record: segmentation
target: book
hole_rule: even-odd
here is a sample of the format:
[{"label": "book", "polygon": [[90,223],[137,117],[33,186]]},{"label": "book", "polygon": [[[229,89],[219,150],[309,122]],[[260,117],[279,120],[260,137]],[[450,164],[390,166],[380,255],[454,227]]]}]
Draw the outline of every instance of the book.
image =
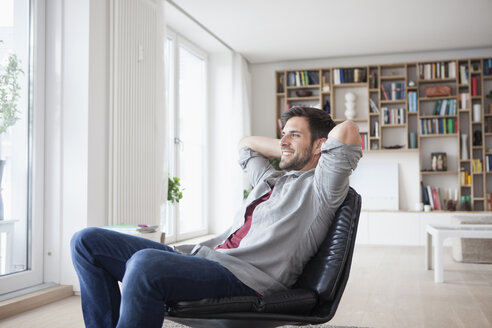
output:
[{"label": "book", "polygon": [[387,94],[384,86],[382,82],[381,84],[381,89],[383,93],[384,99],[385,100],[389,100],[388,94]]},{"label": "book", "polygon": [[426,205],[430,205],[429,199],[427,191],[427,188],[425,188],[422,181],[420,182],[421,186],[422,198],[422,203]]},{"label": "book", "polygon": [[432,188],[431,190],[432,194],[432,198],[435,210],[440,210],[439,203],[439,197],[435,188]]},{"label": "book", "polygon": [[466,65],[460,65],[460,80],[461,84],[468,84],[468,70]]},{"label": "book", "polygon": [[427,192],[429,196],[429,202],[431,206],[432,209],[435,209],[434,201],[433,198],[432,189],[428,184],[427,187]]},{"label": "book", "polygon": [[370,98],[369,97],[370,107],[372,112],[375,113],[379,113],[379,110],[374,101]]},{"label": "book", "polygon": [[317,78],[314,72],[309,71],[308,74],[310,84],[314,84],[315,85],[319,83]]},{"label": "book", "polygon": [[472,96],[477,96],[478,94],[478,86],[477,77],[472,77]]},{"label": "book", "polygon": [[448,74],[449,78],[456,78],[456,62],[448,62]]}]

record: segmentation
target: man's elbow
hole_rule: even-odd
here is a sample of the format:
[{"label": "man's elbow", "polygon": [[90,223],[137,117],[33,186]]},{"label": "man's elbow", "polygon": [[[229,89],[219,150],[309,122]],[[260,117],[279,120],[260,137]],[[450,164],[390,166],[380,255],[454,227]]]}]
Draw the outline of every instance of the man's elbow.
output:
[{"label": "man's elbow", "polygon": [[238,149],[243,149],[241,148],[249,147],[249,143],[248,142],[249,137],[247,136],[243,137],[242,137],[238,143]]},{"label": "man's elbow", "polygon": [[340,124],[335,127],[328,135],[336,139],[345,144],[361,145],[362,143],[360,135],[358,126],[352,120],[347,120]]}]

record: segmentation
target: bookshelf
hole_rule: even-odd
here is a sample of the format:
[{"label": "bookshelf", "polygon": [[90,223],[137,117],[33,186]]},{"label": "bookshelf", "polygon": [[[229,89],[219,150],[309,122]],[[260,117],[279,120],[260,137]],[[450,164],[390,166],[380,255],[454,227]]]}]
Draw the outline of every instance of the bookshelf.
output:
[{"label": "bookshelf", "polygon": [[[458,209],[462,200],[468,202],[472,211],[492,211],[492,57],[459,59],[343,67],[334,67],[275,71],[277,131],[279,138],[281,126],[279,119],[282,112],[296,105],[316,107],[328,112],[337,123],[345,120],[345,97],[349,92],[356,96],[356,117],[352,120],[359,125],[364,152],[417,152],[419,157],[421,182],[425,186],[430,185],[438,189],[443,199],[458,197]],[[432,170],[433,153],[446,153],[446,169],[442,171]]]}]

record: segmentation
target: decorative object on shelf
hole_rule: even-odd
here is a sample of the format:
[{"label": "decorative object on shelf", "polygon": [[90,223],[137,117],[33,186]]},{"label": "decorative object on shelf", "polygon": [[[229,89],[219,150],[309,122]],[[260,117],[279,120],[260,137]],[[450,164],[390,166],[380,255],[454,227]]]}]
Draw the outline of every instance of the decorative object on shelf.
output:
[{"label": "decorative object on shelf", "polygon": [[408,84],[409,87],[414,87],[416,85],[414,81],[410,80]]},{"label": "decorative object on shelf", "polygon": [[308,90],[298,90],[295,92],[298,97],[308,97],[312,96],[313,92]]},{"label": "decorative object on shelf", "polygon": [[461,134],[461,159],[464,160],[468,160],[468,148],[467,141],[468,135],[466,134]]},{"label": "decorative object on shelf", "polygon": [[322,89],[323,92],[330,92],[330,85],[324,85]]},{"label": "decorative object on shelf", "polygon": [[371,72],[370,77],[370,88],[373,89],[377,88],[377,74],[375,72]]},{"label": "decorative object on shelf", "polygon": [[409,135],[409,148],[413,149],[417,148],[417,133],[415,132],[410,132]]},{"label": "decorative object on shelf", "polygon": [[490,91],[486,96],[487,98],[492,99],[492,90],[490,90]]},{"label": "decorative object on shelf", "polygon": [[461,198],[461,202],[460,209],[463,211],[470,211],[472,210],[471,203],[471,196],[469,195],[462,195]]},{"label": "decorative object on shelf", "polygon": [[393,145],[389,146],[383,146],[384,149],[399,149],[403,148],[403,145]]},{"label": "decorative object on shelf", "polygon": [[434,85],[430,86],[426,86],[424,89],[424,93],[425,97],[440,97],[451,96],[452,94],[452,89],[451,85]]},{"label": "decorative object on shelf", "polygon": [[279,77],[278,92],[279,93],[283,93],[284,91],[284,76],[282,73]]},{"label": "decorative object on shelf", "polygon": [[447,157],[446,153],[442,152],[434,152],[436,153],[431,153],[431,157],[432,169],[434,171],[447,171]]},{"label": "decorative object on shelf", "polygon": [[346,118],[350,120],[355,118],[356,114],[355,107],[356,101],[356,97],[354,93],[350,92],[349,92],[345,94],[345,104],[346,110],[344,114],[345,114]]},{"label": "decorative object on shelf", "polygon": [[473,122],[480,122],[481,120],[481,104],[474,104],[473,107]]},{"label": "decorative object on shelf", "polygon": [[482,144],[482,131],[478,130],[475,130],[473,136],[473,146],[481,146]]},{"label": "decorative object on shelf", "polygon": [[323,109],[326,113],[330,114],[331,112],[331,108],[330,101],[327,99],[325,102],[324,107],[323,105]]}]

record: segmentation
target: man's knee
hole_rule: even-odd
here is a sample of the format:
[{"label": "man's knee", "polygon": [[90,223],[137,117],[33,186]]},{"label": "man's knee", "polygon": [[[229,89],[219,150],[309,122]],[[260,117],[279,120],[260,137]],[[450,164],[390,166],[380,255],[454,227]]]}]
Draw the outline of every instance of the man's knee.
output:
[{"label": "man's knee", "polygon": [[93,240],[96,240],[100,238],[103,233],[104,229],[93,227],[89,227],[81,230],[77,232],[72,236],[71,241],[70,243],[72,252],[75,252],[81,248],[79,247],[83,247],[91,244]]},{"label": "man's knee", "polygon": [[157,277],[163,277],[170,273],[170,270],[172,270],[173,262],[172,258],[177,255],[172,253],[154,249],[143,249],[134,253],[131,258],[127,261],[123,284],[127,283],[131,281],[134,283],[138,281],[147,283],[153,280]]}]

